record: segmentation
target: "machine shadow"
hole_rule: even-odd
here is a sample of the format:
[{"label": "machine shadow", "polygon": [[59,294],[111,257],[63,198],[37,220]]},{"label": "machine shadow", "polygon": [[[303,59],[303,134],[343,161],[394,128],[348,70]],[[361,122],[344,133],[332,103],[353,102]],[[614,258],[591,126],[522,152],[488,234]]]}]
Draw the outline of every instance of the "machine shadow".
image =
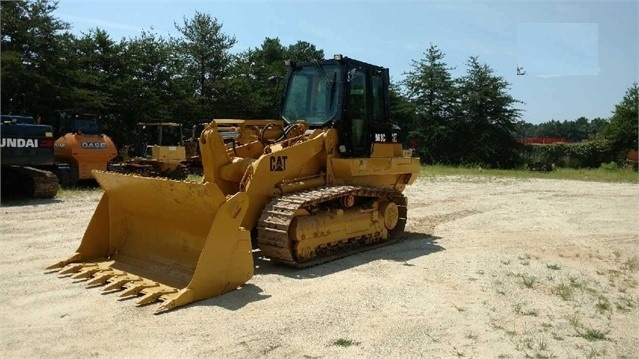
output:
[{"label": "machine shadow", "polygon": [[16,196],[9,196],[0,198],[0,207],[18,207],[23,206],[44,205],[62,202],[62,200],[55,198],[28,198]]},{"label": "machine shadow", "polygon": [[[399,241],[386,246],[366,251],[305,269],[292,268],[278,263],[274,263],[267,259],[262,258],[259,251],[254,252],[255,275],[275,274],[295,279],[306,279],[319,277],[350,269],[376,260],[387,260],[402,263],[407,266],[412,266],[409,261],[417,258],[444,250],[445,249],[436,242],[441,238],[424,233],[405,232]],[[263,294],[262,288],[249,282],[237,289],[219,296],[195,302],[171,311],[177,311],[192,307],[203,306],[207,307],[212,306],[221,307],[233,311],[241,309],[248,304],[270,298],[271,295]]]},{"label": "machine shadow", "polygon": [[[39,205],[44,205],[63,202],[64,200],[59,198],[60,191],[56,197],[50,198],[34,198],[22,195],[14,194],[3,194],[0,198],[0,207],[13,207]],[[71,186],[60,186],[60,190],[71,191],[77,190],[80,191],[87,191],[99,189],[100,185],[94,180],[82,180]]]},{"label": "machine shadow", "polygon": [[378,260],[386,260],[404,263],[404,265],[411,266],[408,262],[413,259],[444,250],[437,242],[441,238],[430,234],[411,232],[405,232],[398,242],[352,255],[315,266],[303,269],[292,268],[282,264],[276,263],[262,257],[259,251],[253,253],[255,266],[255,275],[272,274],[281,275],[290,278],[299,279],[314,278],[328,275],[345,270],[367,263]]},{"label": "machine shadow", "polygon": [[189,304],[183,307],[179,307],[173,310],[179,310],[183,308],[186,309],[190,307],[204,306],[207,307],[212,306],[219,307],[234,311],[240,309],[248,304],[270,298],[271,295],[262,294],[263,290],[259,287],[251,283],[246,283],[239,288],[230,292],[211,298]]}]

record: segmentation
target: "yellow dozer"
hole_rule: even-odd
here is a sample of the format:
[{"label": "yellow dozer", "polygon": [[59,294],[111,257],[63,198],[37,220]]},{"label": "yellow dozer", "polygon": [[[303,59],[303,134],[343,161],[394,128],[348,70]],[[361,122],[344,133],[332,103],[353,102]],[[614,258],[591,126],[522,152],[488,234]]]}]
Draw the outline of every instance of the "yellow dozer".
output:
[{"label": "yellow dozer", "polygon": [[[333,59],[303,63],[289,62],[280,119],[255,128],[270,134],[239,142],[226,141],[215,120],[208,124],[199,139],[204,174],[201,183],[188,182],[96,171],[95,177],[105,191],[77,250],[72,256],[49,267],[75,279],[85,278],[89,286],[103,285],[105,291],[118,291],[122,297],[139,296],[138,305],[161,301],[159,312],[234,290],[252,278],[254,269],[253,254],[294,267],[306,267],[393,242],[405,228],[408,202],[402,192],[406,185],[414,182],[420,170],[419,159],[397,141],[398,129],[389,119],[388,69],[336,55]],[[272,131],[278,128],[280,136],[274,136]]]},{"label": "yellow dozer", "polygon": [[136,145],[126,145],[123,152],[124,161],[110,165],[109,170],[113,172],[136,174],[153,177],[159,176],[177,179],[185,179],[189,173],[187,163],[186,150],[184,146],[182,124],[173,122],[139,122],[138,127],[138,139]]}]

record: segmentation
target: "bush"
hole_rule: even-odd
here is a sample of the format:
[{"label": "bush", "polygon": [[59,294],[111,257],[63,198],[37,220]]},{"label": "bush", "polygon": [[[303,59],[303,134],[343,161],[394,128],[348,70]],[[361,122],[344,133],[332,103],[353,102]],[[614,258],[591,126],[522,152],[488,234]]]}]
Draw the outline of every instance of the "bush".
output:
[{"label": "bush", "polygon": [[600,167],[599,168],[603,170],[612,171],[620,170],[619,169],[619,167],[617,163],[613,161],[612,161],[608,163],[601,163]]},{"label": "bush", "polygon": [[604,140],[598,140],[585,143],[559,143],[547,145],[527,145],[526,151],[529,155],[529,162],[554,163],[561,167],[580,168],[598,168],[604,163],[609,164],[617,159],[611,143]]}]

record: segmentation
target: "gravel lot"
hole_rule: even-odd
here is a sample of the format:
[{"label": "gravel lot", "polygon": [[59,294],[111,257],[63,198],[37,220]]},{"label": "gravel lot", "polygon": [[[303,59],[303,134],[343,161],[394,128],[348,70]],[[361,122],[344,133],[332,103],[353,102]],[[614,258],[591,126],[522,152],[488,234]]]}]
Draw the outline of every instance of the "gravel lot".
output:
[{"label": "gravel lot", "polygon": [[305,270],[295,270],[258,260],[255,276],[239,290],[159,315],[152,315],[155,306],[136,307],[132,300],[118,300],[115,294],[102,295],[99,288],[84,289],[84,283],[44,273],[43,267],[69,256],[77,247],[100,197],[101,190],[65,192],[56,199],[2,204],[0,280],[0,355],[4,358],[51,357],[80,358],[96,357],[317,358],[525,358],[639,358],[639,185],[533,179],[529,180],[476,177],[423,178],[405,191],[409,199],[409,218],[406,234],[401,242]]}]

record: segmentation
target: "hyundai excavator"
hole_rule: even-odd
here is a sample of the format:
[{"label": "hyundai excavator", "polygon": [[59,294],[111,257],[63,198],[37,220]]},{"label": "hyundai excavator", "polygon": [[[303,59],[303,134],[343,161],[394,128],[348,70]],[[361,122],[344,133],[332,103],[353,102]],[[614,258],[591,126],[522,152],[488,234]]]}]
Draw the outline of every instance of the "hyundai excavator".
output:
[{"label": "hyundai excavator", "polygon": [[51,198],[55,196],[59,189],[58,176],[66,169],[60,166],[56,166],[53,149],[54,145],[53,130],[50,125],[38,124],[32,116],[2,115],[0,125],[0,161],[1,195],[2,199],[13,197]]},{"label": "hyundai excavator", "polygon": [[75,279],[86,279],[87,286],[102,286],[105,292],[119,292],[121,297],[138,297],[137,305],[161,302],[155,313],[165,311],[234,290],[250,280],[254,273],[253,242],[258,256],[301,269],[394,242],[404,230],[407,218],[407,199],[402,193],[406,186],[415,182],[420,170],[419,159],[397,141],[398,127],[391,121],[389,113],[389,69],[337,55],[331,59],[302,63],[288,62],[280,118],[261,127],[260,132],[271,131],[283,124],[278,136],[257,136],[248,141],[234,143],[225,141],[216,120],[208,124],[199,139],[204,175],[201,183],[93,171],[104,192],[77,250],[68,258],[51,265],[47,269]]}]

